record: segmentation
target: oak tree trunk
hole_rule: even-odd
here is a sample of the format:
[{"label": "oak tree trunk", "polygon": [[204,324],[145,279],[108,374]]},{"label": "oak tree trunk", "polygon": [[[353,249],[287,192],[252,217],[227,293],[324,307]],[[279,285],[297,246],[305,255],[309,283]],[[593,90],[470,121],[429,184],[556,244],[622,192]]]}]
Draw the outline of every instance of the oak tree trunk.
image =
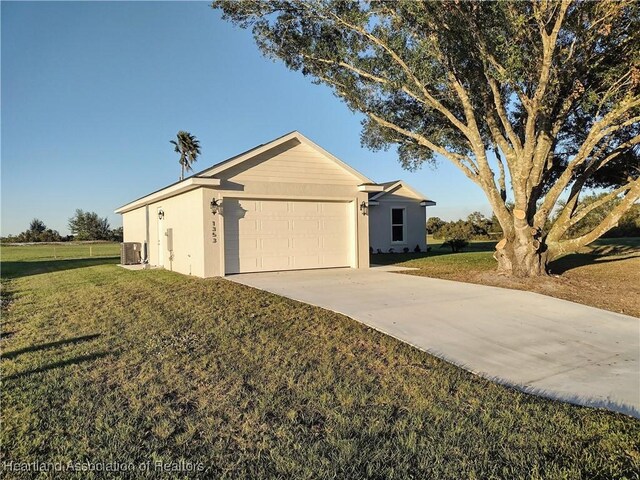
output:
[{"label": "oak tree trunk", "polygon": [[511,276],[524,278],[527,277],[534,277],[547,275],[547,256],[546,252],[541,251],[531,244],[527,245],[520,245],[512,243],[507,243],[504,248],[495,252],[494,257],[498,263],[498,271]]},{"label": "oak tree trunk", "polygon": [[541,236],[540,230],[530,226],[526,220],[526,215],[524,211],[515,209],[514,214],[514,228],[511,234],[502,239],[496,246],[494,257],[498,263],[498,272],[521,278],[547,275],[548,250]]}]

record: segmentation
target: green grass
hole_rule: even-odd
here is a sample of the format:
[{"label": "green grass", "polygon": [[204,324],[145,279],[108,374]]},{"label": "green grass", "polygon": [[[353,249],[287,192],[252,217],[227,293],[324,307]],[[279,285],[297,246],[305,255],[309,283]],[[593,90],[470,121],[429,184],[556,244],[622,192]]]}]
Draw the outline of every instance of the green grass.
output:
[{"label": "green grass", "polygon": [[[219,279],[200,280],[160,270],[130,272],[114,265],[115,259],[32,261],[14,256],[10,262],[23,264],[3,280],[2,371],[0,445],[1,461],[66,461],[175,462],[182,460],[203,463],[201,478],[248,479],[271,478],[401,478],[637,478],[640,467],[640,422],[620,414],[569,405],[534,397],[488,382],[338,314]],[[33,474],[4,472],[4,478],[33,478]],[[103,478],[107,476],[81,472],[70,478]],[[169,478],[153,471],[148,477]],[[127,478],[143,477],[139,471]]]},{"label": "green grass", "polygon": [[477,270],[488,271],[496,268],[496,263],[492,255],[496,241],[471,241],[464,251],[454,254],[449,247],[442,247],[442,241],[429,238],[428,245],[432,249],[428,252],[416,253],[409,253],[377,254],[371,255],[371,264],[386,265],[397,264],[414,268],[427,268],[433,273],[458,273],[472,268]]},{"label": "green grass", "polygon": [[3,263],[9,261],[35,261],[57,259],[73,259],[94,257],[115,256],[119,256],[120,252],[120,244],[113,242],[102,242],[92,243],[89,242],[85,243],[81,243],[30,245],[22,245],[2,244],[0,247],[1,258]]}]

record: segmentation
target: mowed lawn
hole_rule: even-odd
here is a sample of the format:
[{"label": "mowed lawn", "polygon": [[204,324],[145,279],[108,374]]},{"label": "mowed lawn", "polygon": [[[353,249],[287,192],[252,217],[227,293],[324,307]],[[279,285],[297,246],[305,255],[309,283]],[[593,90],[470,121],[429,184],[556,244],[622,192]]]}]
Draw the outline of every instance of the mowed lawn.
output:
[{"label": "mowed lawn", "polygon": [[[222,478],[226,479],[295,478],[381,479],[432,478],[637,478],[640,467],[640,422],[624,415],[560,403],[531,396],[486,381],[340,315],[220,279],[202,280],[160,270],[128,271],[116,266],[117,258],[56,260],[12,257],[3,270],[2,371],[0,445],[1,461],[37,462],[200,462],[205,471],[176,474],[136,471],[123,474],[76,472],[59,478]],[[34,474],[4,471],[3,478],[34,478]],[[3,248],[3,260],[11,255]]]},{"label": "mowed lawn", "polygon": [[430,252],[419,254],[378,254],[370,256],[373,264],[394,264],[418,269],[403,273],[531,291],[629,315],[640,317],[640,238],[601,239],[584,248],[580,252],[562,257],[550,264],[551,276],[543,279],[515,279],[495,274],[497,264],[493,257],[495,242],[471,242],[464,252],[454,254],[447,248],[441,248],[442,241],[429,238]]}]

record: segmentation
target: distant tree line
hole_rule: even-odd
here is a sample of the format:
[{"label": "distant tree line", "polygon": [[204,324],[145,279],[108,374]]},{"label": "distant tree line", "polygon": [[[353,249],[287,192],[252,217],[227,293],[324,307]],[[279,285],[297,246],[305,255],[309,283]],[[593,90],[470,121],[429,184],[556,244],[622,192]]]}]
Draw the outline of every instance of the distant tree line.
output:
[{"label": "distant tree line", "polygon": [[437,217],[430,217],[427,222],[427,233],[437,239],[442,239],[447,240],[451,238],[458,238],[468,240],[486,240],[499,237],[502,233],[500,225],[495,218],[488,218],[479,212],[474,212],[465,219],[447,222]]},{"label": "distant tree line", "polygon": [[[453,251],[461,251],[466,245],[469,240],[498,240],[502,238],[503,232],[496,217],[488,218],[479,212],[474,212],[465,219],[447,222],[437,217],[430,217],[427,221],[427,233],[452,248]],[[581,217],[565,234],[564,239],[570,239],[577,238],[589,232],[607,217],[612,206],[606,192],[585,196],[576,207],[581,209]],[[622,237],[640,237],[640,204],[636,203],[620,218],[616,226],[602,236],[609,238]],[[561,207],[551,218],[546,227],[552,226],[557,217],[564,211]],[[543,231],[548,231],[547,227]]]},{"label": "distant tree line", "polygon": [[101,219],[96,212],[86,212],[78,208],[74,214],[68,221],[68,225],[72,235],[63,236],[56,230],[48,228],[42,220],[35,218],[30,222],[28,229],[15,236],[11,235],[2,239],[4,242],[13,243],[50,242],[81,241],[116,241],[121,242],[123,238],[123,230],[121,226],[112,230],[106,217]]}]

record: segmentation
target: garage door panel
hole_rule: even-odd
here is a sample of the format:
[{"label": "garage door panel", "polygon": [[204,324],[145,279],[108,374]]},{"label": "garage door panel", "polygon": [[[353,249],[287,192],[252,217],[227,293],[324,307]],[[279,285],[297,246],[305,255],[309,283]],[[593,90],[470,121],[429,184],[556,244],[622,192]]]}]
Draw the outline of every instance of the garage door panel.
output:
[{"label": "garage door panel", "polygon": [[258,260],[262,262],[261,269],[266,271],[283,270],[287,270],[292,268],[291,258],[287,256],[281,255],[277,256],[265,255]]},{"label": "garage door panel", "polygon": [[258,226],[256,232],[261,235],[270,234],[277,235],[283,232],[287,232],[290,227],[290,221],[287,219],[282,219],[274,218],[268,219],[262,219],[258,222]]},{"label": "garage door panel", "polygon": [[311,219],[301,219],[299,220],[292,220],[292,228],[295,232],[316,233],[320,231],[324,222],[318,219],[315,220]]},{"label": "garage door panel", "polygon": [[298,254],[294,259],[294,268],[301,269],[321,268],[323,265],[321,258],[318,254],[308,254],[310,255]]},{"label": "garage door panel", "polygon": [[290,248],[290,238],[276,238],[278,237],[271,238],[267,238],[269,237],[260,239],[260,247],[263,254],[268,254],[272,252],[288,252]]},{"label": "garage door panel", "polygon": [[289,212],[289,207],[288,202],[266,201],[260,201],[256,203],[256,210],[268,215],[271,214],[280,214]]},{"label": "garage door panel", "polygon": [[[244,257],[239,259],[239,262],[233,265],[233,268],[239,271],[256,271],[259,265],[258,259],[256,258]],[[230,264],[228,267],[232,267]]]},{"label": "garage door panel", "polygon": [[314,202],[297,202],[293,203],[291,209],[294,213],[299,214],[303,214],[307,213],[312,214],[316,214],[322,210],[321,204]]},{"label": "garage door panel", "polygon": [[337,237],[331,236],[324,236],[321,238],[323,250],[335,251],[339,251],[343,243],[342,239]]},{"label": "garage door panel", "polygon": [[326,202],[225,199],[225,207],[228,203],[232,207],[224,209],[225,251],[225,265],[226,273],[231,273],[350,266],[350,250],[354,247],[350,226],[350,210],[346,202]]},{"label": "garage door panel", "polygon": [[335,266],[342,266],[343,258],[343,256],[337,253],[335,254],[327,253],[322,256],[322,262],[328,266],[330,267]]},{"label": "garage door panel", "polygon": [[306,251],[319,251],[321,247],[321,239],[318,237],[309,237],[307,238],[301,237],[299,238],[293,238],[293,242],[292,247],[297,251],[303,252]]}]

